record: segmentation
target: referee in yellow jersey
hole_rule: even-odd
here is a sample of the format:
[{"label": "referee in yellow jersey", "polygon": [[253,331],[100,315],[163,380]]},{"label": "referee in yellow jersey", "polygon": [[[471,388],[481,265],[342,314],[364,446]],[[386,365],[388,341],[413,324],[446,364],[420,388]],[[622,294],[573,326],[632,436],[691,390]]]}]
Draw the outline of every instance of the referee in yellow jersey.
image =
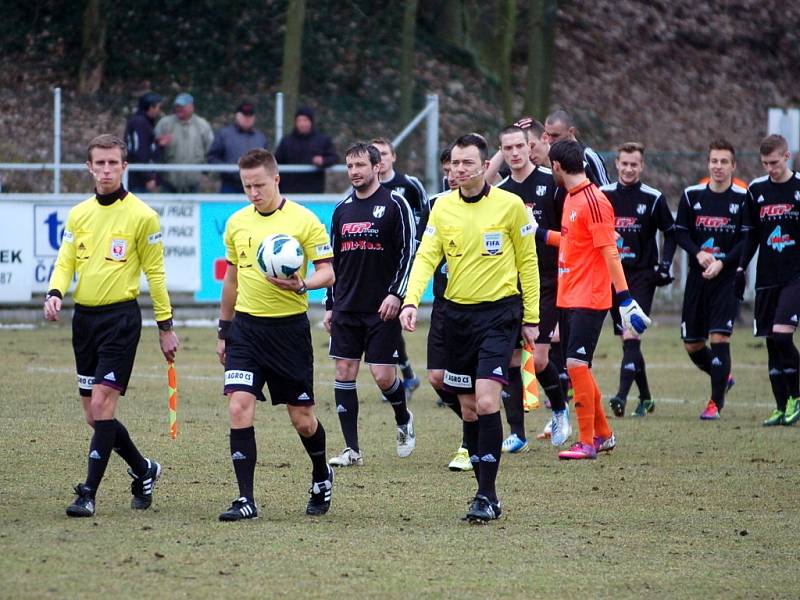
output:
[{"label": "referee in yellow jersey", "polygon": [[76,498],[66,511],[71,517],[92,517],[95,512],[95,497],[113,449],[126,461],[132,479],[132,509],[147,509],[151,506],[153,489],[161,471],[160,463],[142,456],[122,423],[114,418],[119,396],[124,395],[129,381],[141,332],[141,313],[137,301],[141,271],[147,277],[158,327],[161,351],[169,362],[174,359],[179,343],[172,326],[172,311],[166,285],[162,239],[159,218],[156,212],[122,186],[122,178],[126,168],[127,145],[117,136],[102,134],[89,143],[87,166],[95,181],[95,195],[70,209],[44,307],[44,318],[51,321],[58,320],[63,298],[76,274],[78,279],[73,294],[75,305],[72,327],[78,386],[87,422],[94,430],[89,449],[87,479],[75,487]]},{"label": "referee in yellow jersey", "polygon": [[408,332],[415,329],[419,301],[427,283],[442,258],[446,259],[449,277],[444,299],[445,357],[444,384],[458,395],[462,410],[464,438],[478,483],[478,490],[466,516],[467,521],[481,523],[500,518],[501,506],[495,488],[503,438],[500,404],[501,387],[508,383],[509,361],[521,335],[532,347],[538,334],[539,280],[534,232],[523,203],[518,196],[487,184],[484,175],[488,163],[488,147],[484,138],[476,134],[468,134],[456,139],[451,151],[451,168],[459,181],[459,188],[439,198],[432,211],[412,268],[405,304],[400,315],[401,324]]},{"label": "referee in yellow jersey", "polygon": [[[258,509],[254,497],[254,474],[257,456],[254,420],[256,400],[266,401],[262,388],[267,384],[272,405],[286,404],[289,416],[312,462],[312,479],[306,511],[310,515],[322,515],[330,509],[334,471],[327,465],[325,429],[315,416],[313,382],[313,352],[309,322],[307,290],[328,287],[334,283],[331,246],[326,229],[311,211],[281,196],[277,163],[272,153],[262,149],[252,149],[239,159],[240,178],[250,204],[233,214],[227,221],[224,237],[228,265],[222,288],[217,354],[225,367],[224,392],[229,399],[231,457],[240,495],[218,518],[222,521],[236,521],[258,517]],[[275,234],[286,234],[294,237],[302,246],[306,261],[290,280],[266,277],[256,265],[256,254],[262,239]],[[307,277],[307,261],[313,262],[316,271]]]}]

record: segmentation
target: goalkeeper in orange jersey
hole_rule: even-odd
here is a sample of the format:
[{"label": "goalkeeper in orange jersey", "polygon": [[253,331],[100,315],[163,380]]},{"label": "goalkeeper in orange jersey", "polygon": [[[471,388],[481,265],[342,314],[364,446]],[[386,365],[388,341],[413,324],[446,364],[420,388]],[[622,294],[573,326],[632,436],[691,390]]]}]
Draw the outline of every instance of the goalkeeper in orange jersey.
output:
[{"label": "goalkeeper in orange jersey", "polygon": [[552,145],[549,154],[556,183],[567,190],[568,195],[563,209],[559,250],[557,306],[567,312],[566,329],[562,329],[562,339],[567,341],[567,369],[574,388],[574,404],[579,426],[579,441],[569,449],[559,453],[559,459],[595,459],[598,452],[609,451],[615,447],[616,439],[610,428],[604,412],[601,393],[591,371],[593,353],[599,338],[606,312],[612,305],[611,286],[613,282],[623,326],[642,334],[651,321],[629,293],[616,244],[614,213],[610,202],[586,176],[581,145],[574,141],[563,140]]}]

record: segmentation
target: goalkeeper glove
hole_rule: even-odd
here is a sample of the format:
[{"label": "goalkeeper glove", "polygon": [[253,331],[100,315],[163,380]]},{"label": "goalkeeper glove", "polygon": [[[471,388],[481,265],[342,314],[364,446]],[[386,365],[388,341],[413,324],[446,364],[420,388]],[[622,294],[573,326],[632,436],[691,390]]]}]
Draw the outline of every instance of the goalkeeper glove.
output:
[{"label": "goalkeeper glove", "polygon": [[663,261],[656,267],[656,280],[655,285],[659,287],[668,285],[672,283],[675,279],[670,275],[671,261]]},{"label": "goalkeeper glove", "polygon": [[734,295],[738,300],[743,301],[744,297],[744,293],[746,288],[746,272],[742,269],[737,269],[734,280]]},{"label": "goalkeeper glove", "polygon": [[623,327],[630,329],[641,335],[651,323],[650,319],[641,308],[637,302],[632,298],[628,290],[624,290],[615,294],[619,305],[619,311]]}]

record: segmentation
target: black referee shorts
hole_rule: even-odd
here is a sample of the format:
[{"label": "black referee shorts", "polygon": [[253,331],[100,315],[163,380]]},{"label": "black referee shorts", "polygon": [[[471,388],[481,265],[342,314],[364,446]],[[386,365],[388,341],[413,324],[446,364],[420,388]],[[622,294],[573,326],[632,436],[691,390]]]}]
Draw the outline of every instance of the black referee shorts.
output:
[{"label": "black referee shorts", "polygon": [[360,360],[363,353],[366,364],[383,365],[396,365],[398,360],[398,349],[402,343],[401,336],[402,332],[400,323],[397,318],[384,322],[377,313],[344,312],[334,311],[331,326],[331,335],[329,355],[333,358],[352,360]]},{"label": "black referee shorts", "polygon": [[427,370],[443,370],[446,364],[445,355],[445,335],[444,310],[444,300],[439,298],[435,298],[433,304],[430,319],[430,324],[427,342]]},{"label": "black referee shorts", "polygon": [[140,308],[135,300],[103,306],[91,307],[76,304],[72,324],[72,342],[76,364],[79,395],[90,398],[93,384],[102,384],[117,390],[124,396],[132,371],[140,337],[142,320]]},{"label": "black referee shorts", "polygon": [[258,400],[265,401],[263,386],[267,384],[272,405],[284,404],[303,406],[314,405],[313,380],[313,352],[309,322],[306,313],[279,318],[259,317],[240,312],[236,312],[226,340],[226,350],[224,394],[228,395],[237,390],[252,393]]},{"label": "black referee shorts", "polygon": [[[630,294],[648,316],[650,316],[655,290],[656,274],[653,269],[645,269],[627,270],[627,268],[624,272]],[[616,335],[622,335],[623,331],[619,311],[619,304],[614,294],[612,301],[611,317],[614,325],[614,331]]]},{"label": "black referee shorts", "polygon": [[504,384],[508,384],[508,370],[511,357],[520,335],[522,312],[522,301],[517,295],[497,301],[471,305],[458,304],[445,300],[444,311],[445,349],[445,367],[444,384],[453,392],[463,394],[474,393],[476,379],[493,379]]},{"label": "black referee shorts", "polygon": [[754,335],[760,337],[770,335],[774,325],[783,325],[797,328],[800,314],[800,276],[780,286],[758,289],[756,293],[754,307]]},{"label": "black referee shorts", "polygon": [[738,308],[738,301],[734,294],[733,281],[736,269],[724,269],[715,279],[705,280],[699,269],[690,269],[687,278],[682,309],[681,338],[686,343],[705,341],[710,334],[716,333],[731,336]]}]

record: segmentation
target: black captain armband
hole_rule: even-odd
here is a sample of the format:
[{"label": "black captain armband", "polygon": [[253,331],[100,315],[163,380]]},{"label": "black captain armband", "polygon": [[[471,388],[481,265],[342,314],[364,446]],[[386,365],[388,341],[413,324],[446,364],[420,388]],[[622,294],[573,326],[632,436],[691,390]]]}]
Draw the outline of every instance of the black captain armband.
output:
[{"label": "black captain armband", "polygon": [[228,320],[219,319],[218,324],[217,331],[218,339],[222,340],[226,340],[228,332],[232,324],[232,321]]},{"label": "black captain armband", "polygon": [[173,329],[173,320],[171,317],[161,321],[157,321],[157,325],[159,330],[164,332],[169,331]]}]

